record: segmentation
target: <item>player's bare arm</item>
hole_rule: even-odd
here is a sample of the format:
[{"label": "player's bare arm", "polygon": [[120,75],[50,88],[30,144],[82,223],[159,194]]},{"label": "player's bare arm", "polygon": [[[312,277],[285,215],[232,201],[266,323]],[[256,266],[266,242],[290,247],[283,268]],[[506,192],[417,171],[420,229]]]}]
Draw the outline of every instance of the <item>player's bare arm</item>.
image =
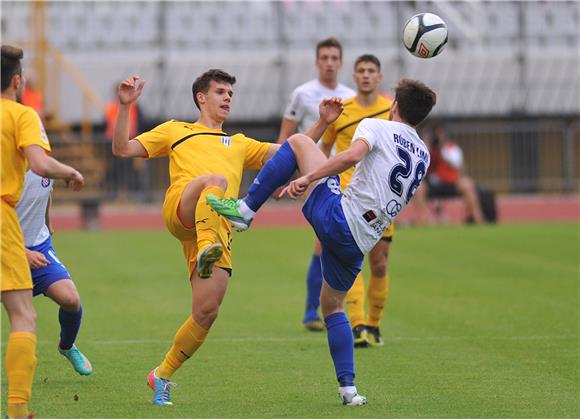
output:
[{"label": "player's bare arm", "polygon": [[343,110],[343,104],[341,99],[336,97],[322,100],[319,106],[320,117],[314,125],[305,132],[305,135],[311,138],[316,143],[322,136],[330,124],[334,122],[339,117]]},{"label": "player's bare arm", "polygon": [[112,149],[114,155],[118,157],[130,158],[135,157],[140,157],[147,158],[148,154],[146,150],[139,141],[129,138],[129,125],[130,107],[140,96],[145,84],[145,80],[143,80],[138,76],[131,76],[120,83],[117,92],[120,104],[113,134]]},{"label": "player's bare arm", "polygon": [[297,132],[298,125],[298,121],[292,120],[287,118],[283,118],[280,129],[279,137],[277,141],[278,144],[282,144],[286,139]]},{"label": "player's bare arm", "polygon": [[294,199],[299,198],[307,189],[310,184],[315,181],[325,177],[339,174],[360,162],[369,152],[369,147],[366,141],[357,138],[348,149],[329,159],[324,165],[308,174],[304,175],[290,183],[284,192]]},{"label": "player's bare arm", "polygon": [[37,145],[31,145],[24,148],[24,153],[32,171],[40,176],[56,179],[61,179],[65,180],[67,187],[71,187],[74,191],[78,191],[82,188],[84,181],[82,174],[75,169],[58,161],[55,159],[47,155],[45,150],[41,147]]}]

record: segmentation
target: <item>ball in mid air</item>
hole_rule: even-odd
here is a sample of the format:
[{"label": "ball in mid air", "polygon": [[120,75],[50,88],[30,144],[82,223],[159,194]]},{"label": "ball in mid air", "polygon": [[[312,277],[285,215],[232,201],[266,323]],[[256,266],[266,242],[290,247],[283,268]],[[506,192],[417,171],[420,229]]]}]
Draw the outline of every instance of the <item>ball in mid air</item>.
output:
[{"label": "ball in mid air", "polygon": [[403,32],[403,42],[407,50],[413,55],[420,58],[430,58],[440,54],[448,40],[448,33],[447,26],[443,20],[437,15],[430,13],[422,13],[413,16],[406,22]]}]

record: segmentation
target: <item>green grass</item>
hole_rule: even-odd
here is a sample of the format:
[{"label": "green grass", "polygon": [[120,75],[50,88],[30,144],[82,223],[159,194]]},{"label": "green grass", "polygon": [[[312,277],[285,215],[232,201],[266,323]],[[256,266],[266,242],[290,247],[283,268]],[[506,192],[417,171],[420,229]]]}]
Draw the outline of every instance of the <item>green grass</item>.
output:
[{"label": "green grass", "polygon": [[[386,344],[384,348],[356,350],[357,385],[370,401],[367,407],[351,409],[338,405],[335,377],[324,335],[301,331],[305,273],[314,238],[310,230],[256,230],[234,236],[234,274],[218,320],[204,345],[174,377],[173,408],[159,408],[150,404],[151,392],[145,385],[145,375],[162,359],[177,328],[190,312],[190,291],[179,243],[166,232],[58,233],[54,238],[56,250],[73,275],[82,297],[85,314],[78,345],[92,359],[96,373],[89,378],[76,375],[56,350],[58,327],[56,305],[42,296],[35,299],[38,315],[38,366],[34,382],[32,407],[39,418],[122,418],[337,417],[580,417],[579,398],[579,224],[481,226],[398,229],[390,258],[391,288],[383,328]],[[8,329],[5,314],[2,320],[2,340],[5,345]],[[2,397],[7,393],[3,374]]]}]

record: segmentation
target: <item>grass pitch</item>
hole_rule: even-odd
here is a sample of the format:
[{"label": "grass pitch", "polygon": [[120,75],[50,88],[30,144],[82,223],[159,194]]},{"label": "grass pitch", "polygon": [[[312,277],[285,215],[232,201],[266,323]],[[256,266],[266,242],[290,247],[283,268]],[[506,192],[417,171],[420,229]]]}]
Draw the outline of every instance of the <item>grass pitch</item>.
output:
[{"label": "grass pitch", "polygon": [[[38,314],[38,366],[34,382],[32,407],[38,418],[88,418],[373,417],[579,417],[579,224],[477,226],[398,229],[390,256],[391,289],[382,328],[386,343],[384,348],[356,349],[357,386],[369,398],[369,406],[351,409],[338,404],[337,386],[324,335],[302,331],[300,326],[305,290],[305,274],[314,239],[310,230],[259,229],[234,236],[234,274],[219,317],[205,344],[173,378],[178,384],[172,393],[175,406],[166,409],[151,405],[151,392],[145,385],[146,374],[161,361],[177,328],[190,312],[190,290],[179,244],[166,232],[57,233],[54,239],[56,251],[74,277],[83,301],[84,317],[78,345],[93,361],[95,372],[91,377],[78,377],[56,350],[58,326],[56,305],[43,296],[34,299]],[[8,332],[5,311],[2,322],[3,356]],[[5,408],[6,382],[3,368],[2,393]]]}]

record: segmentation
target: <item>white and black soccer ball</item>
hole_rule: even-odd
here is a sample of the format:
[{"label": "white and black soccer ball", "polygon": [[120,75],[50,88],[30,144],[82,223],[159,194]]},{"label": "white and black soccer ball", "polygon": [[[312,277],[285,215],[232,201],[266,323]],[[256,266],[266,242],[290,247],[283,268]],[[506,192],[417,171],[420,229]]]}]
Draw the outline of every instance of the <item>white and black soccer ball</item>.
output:
[{"label": "white and black soccer ball", "polygon": [[422,13],[413,16],[406,22],[403,32],[403,42],[407,50],[413,55],[420,58],[430,58],[440,54],[448,40],[448,31],[447,26],[443,20],[437,15],[430,13]]}]

